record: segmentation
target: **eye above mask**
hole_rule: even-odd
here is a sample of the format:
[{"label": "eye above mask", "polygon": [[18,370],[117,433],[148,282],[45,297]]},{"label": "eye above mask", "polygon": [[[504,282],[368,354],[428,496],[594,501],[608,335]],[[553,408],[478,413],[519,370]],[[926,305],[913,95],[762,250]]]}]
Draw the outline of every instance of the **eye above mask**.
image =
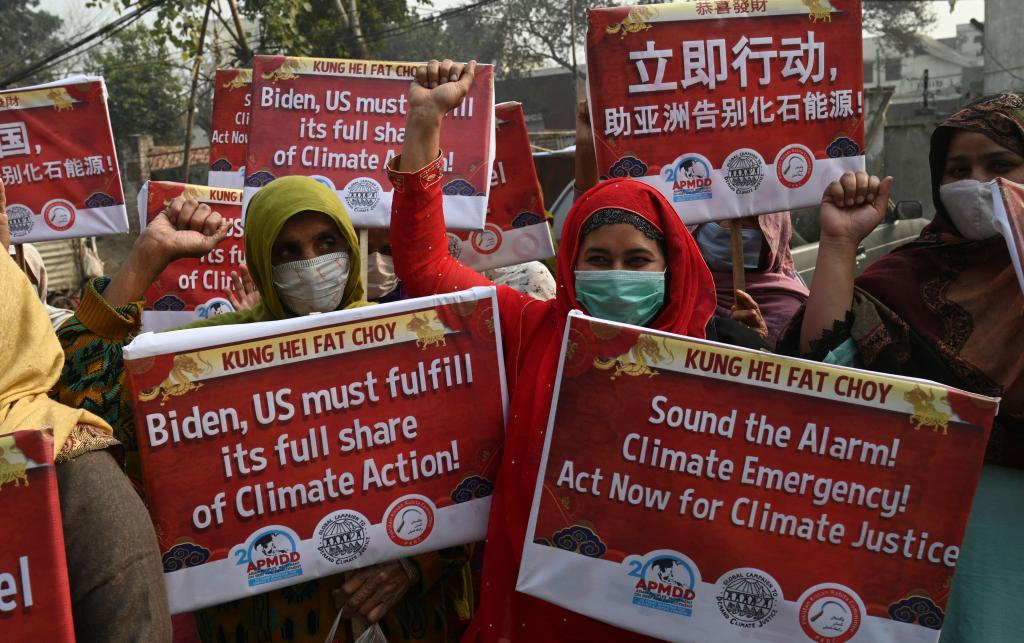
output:
[{"label": "eye above mask", "polygon": [[650,321],[663,306],[665,293],[665,272],[618,270],[575,271],[575,287],[577,299],[590,315],[607,320],[636,325],[643,325]]},{"label": "eye above mask", "polygon": [[342,301],[350,270],[348,252],[340,252],[323,255],[312,259],[296,261],[273,266],[273,280],[276,292],[287,308],[297,315],[305,315],[315,312],[321,313],[336,310]]},{"label": "eye above mask", "polygon": [[[712,272],[731,272],[732,266],[731,230],[714,222],[702,225],[698,230],[695,238],[706,263]],[[760,229],[752,229],[742,228],[741,235],[743,240],[744,268],[748,270],[757,270],[760,265],[763,235]]]},{"label": "eye above mask", "polygon": [[971,179],[967,179],[941,185],[939,189],[940,200],[947,213],[962,236],[970,240],[984,240],[998,235],[1000,231],[996,228],[992,188],[994,181],[984,183]]}]

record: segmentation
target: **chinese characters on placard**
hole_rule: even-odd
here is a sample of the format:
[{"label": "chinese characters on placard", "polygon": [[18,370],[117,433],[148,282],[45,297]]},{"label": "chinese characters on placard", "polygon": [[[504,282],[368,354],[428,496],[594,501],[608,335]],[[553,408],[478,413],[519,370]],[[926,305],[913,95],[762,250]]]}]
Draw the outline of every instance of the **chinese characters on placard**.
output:
[{"label": "chinese characters on placard", "polygon": [[[647,40],[642,49],[628,53],[636,68],[638,82],[628,85],[630,95],[685,91],[693,87],[714,90],[728,82],[732,73],[740,89],[771,86],[777,73],[777,80],[791,80],[802,85],[836,81],[836,67],[826,67],[825,43],[816,39],[814,31],[807,31],[805,37],[779,38],[777,48],[774,36],[742,36],[730,45],[725,39],[687,40],[680,44],[680,65],[670,66],[676,51],[656,48],[654,40]],[[646,105],[605,108],[604,113],[604,135],[611,136],[658,134],[663,132],[692,131],[738,128],[771,124],[778,119],[781,123],[850,118],[861,112],[862,94],[851,89],[810,89],[806,92],[767,96],[737,97],[680,101],[662,101]],[[666,77],[669,69],[678,69],[680,78],[676,81]]]}]

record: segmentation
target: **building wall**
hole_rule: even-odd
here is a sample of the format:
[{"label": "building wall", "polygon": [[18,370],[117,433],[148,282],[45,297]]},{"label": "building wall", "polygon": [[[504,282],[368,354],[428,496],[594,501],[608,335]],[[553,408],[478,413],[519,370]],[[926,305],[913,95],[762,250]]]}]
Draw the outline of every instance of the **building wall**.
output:
[{"label": "building wall", "polygon": [[1021,0],[985,0],[985,20],[984,43],[986,51],[984,89],[986,94],[996,93],[1009,90],[1024,90],[1024,30],[1024,15]]}]

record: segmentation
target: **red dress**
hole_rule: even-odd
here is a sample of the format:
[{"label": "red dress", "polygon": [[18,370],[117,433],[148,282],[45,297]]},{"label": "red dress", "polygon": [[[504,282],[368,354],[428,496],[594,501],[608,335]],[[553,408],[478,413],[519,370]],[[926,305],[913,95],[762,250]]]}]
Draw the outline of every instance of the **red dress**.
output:
[{"label": "red dress", "polygon": [[[574,273],[582,226],[592,213],[605,208],[619,208],[642,216],[664,234],[668,269],[666,283],[667,303],[647,327],[702,338],[716,305],[714,283],[693,239],[664,197],[649,185],[630,179],[617,179],[601,183],[580,197],[567,217],[557,260],[557,294],[555,299],[542,302],[505,286],[496,287],[510,399],[506,440],[492,502],[484,558],[481,603],[464,641],[512,642],[585,641],[589,643],[635,641],[648,639],[517,592],[515,586],[543,444],[566,315],[573,309],[584,309],[575,299]],[[423,296],[494,284],[451,257],[443,221],[441,156],[414,174],[387,170],[395,189],[392,210],[391,239],[396,272],[411,296]]]}]

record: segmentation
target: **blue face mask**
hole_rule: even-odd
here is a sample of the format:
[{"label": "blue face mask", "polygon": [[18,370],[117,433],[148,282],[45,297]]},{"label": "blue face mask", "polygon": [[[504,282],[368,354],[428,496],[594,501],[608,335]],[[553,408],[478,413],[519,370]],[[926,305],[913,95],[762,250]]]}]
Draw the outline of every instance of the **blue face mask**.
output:
[{"label": "blue face mask", "polygon": [[661,308],[664,302],[665,286],[665,272],[620,270],[575,271],[575,286],[577,299],[590,315],[603,319],[635,325],[643,325],[652,319]]},{"label": "blue face mask", "polygon": [[[716,223],[712,222],[701,225],[696,234],[696,240],[703,256],[711,272],[732,272],[731,230]],[[761,254],[763,234],[759,229],[749,229],[743,228],[741,232],[743,241],[744,267],[749,270],[759,269]]]}]

